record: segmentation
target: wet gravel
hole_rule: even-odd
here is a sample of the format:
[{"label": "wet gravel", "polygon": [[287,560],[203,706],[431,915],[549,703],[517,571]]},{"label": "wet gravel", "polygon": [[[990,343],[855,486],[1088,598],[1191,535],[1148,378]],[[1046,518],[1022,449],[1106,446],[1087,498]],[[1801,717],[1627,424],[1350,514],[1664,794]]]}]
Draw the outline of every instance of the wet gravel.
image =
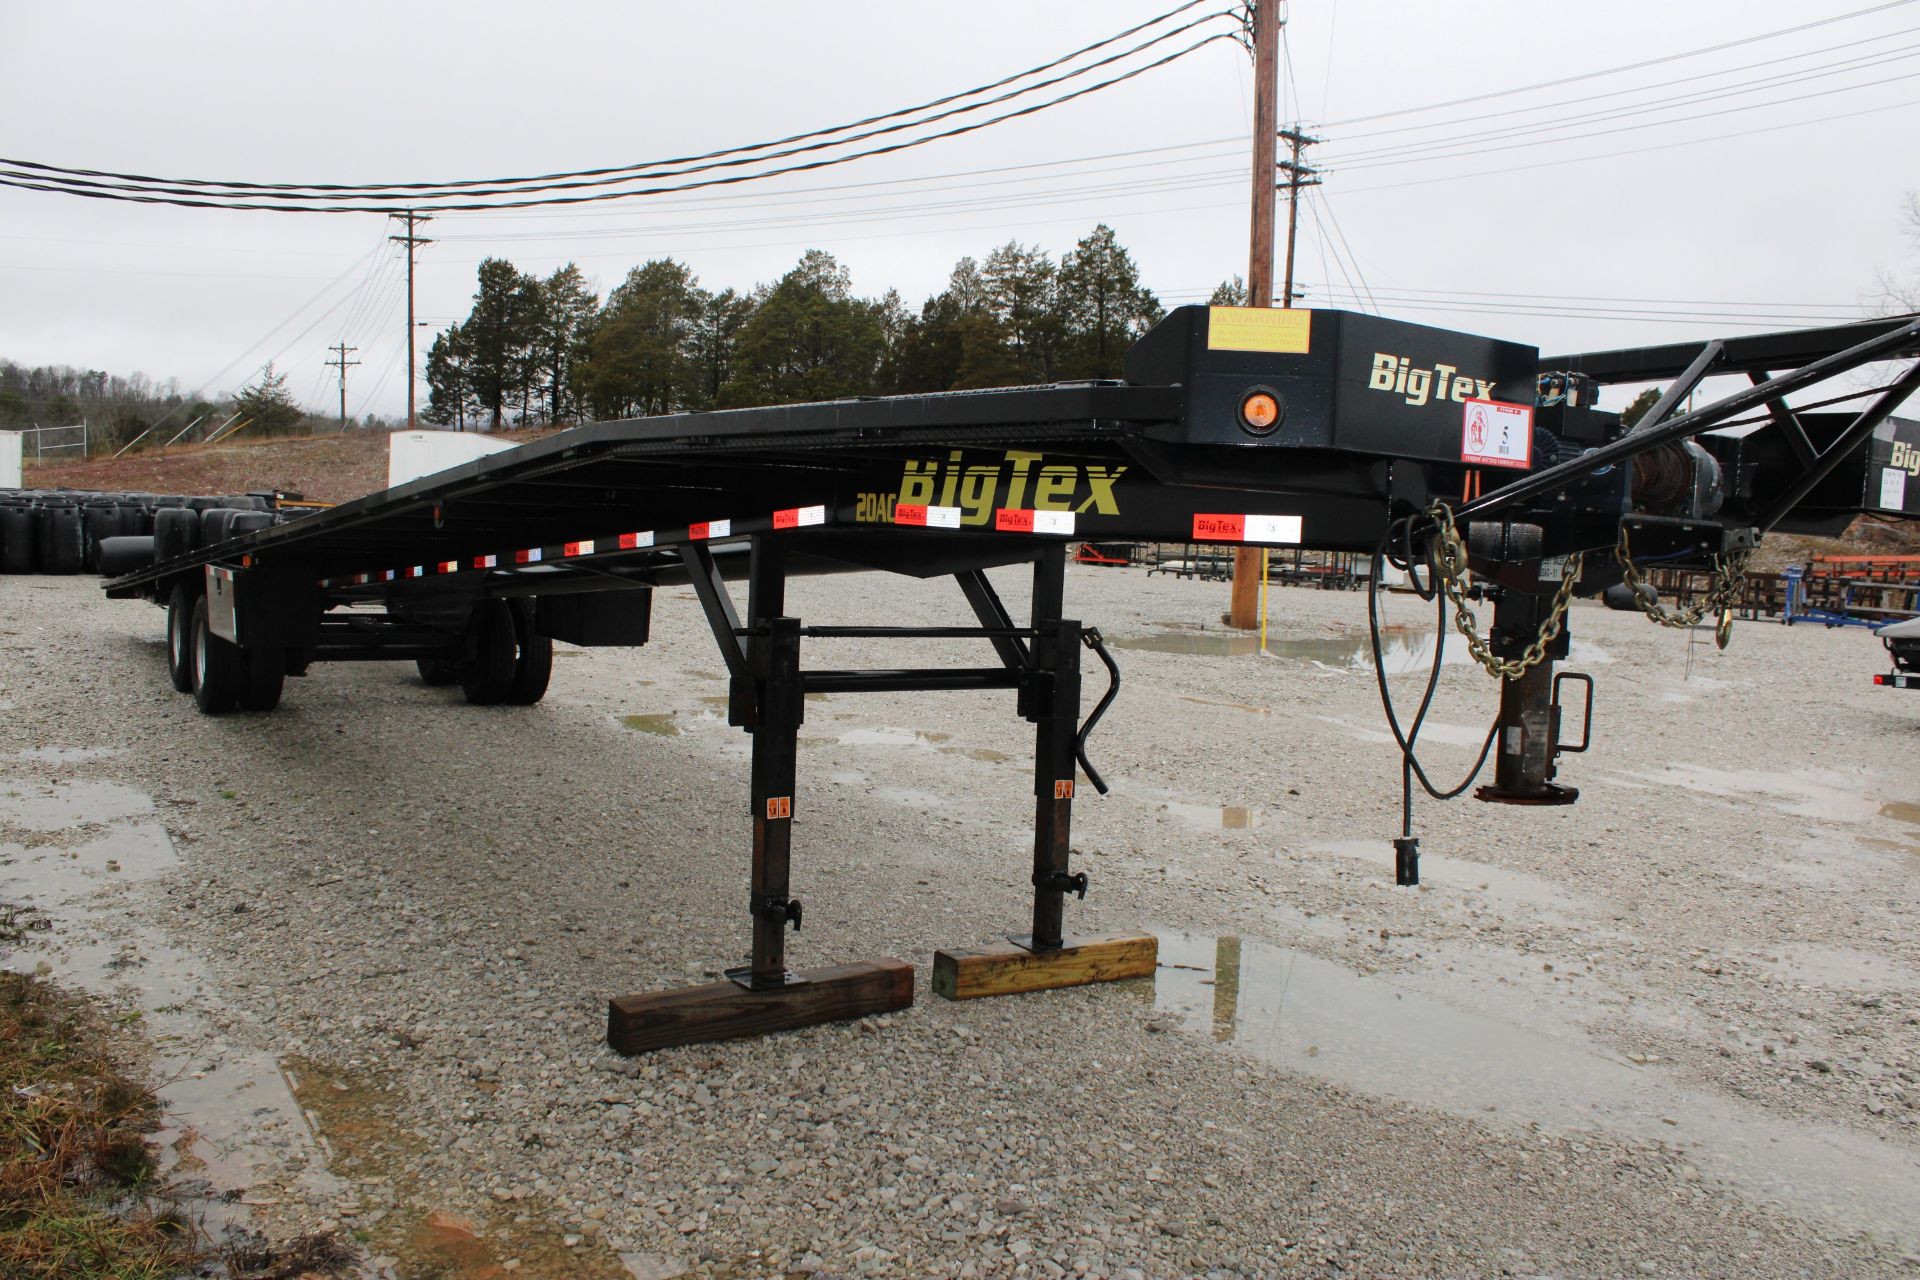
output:
[{"label": "wet gravel", "polygon": [[[608,996],[708,980],[743,957],[747,837],[745,737],[725,726],[719,661],[686,592],[659,592],[653,645],[639,651],[562,651],[548,700],[534,709],[477,709],[400,665],[316,667],[273,715],[204,719],[165,681],[161,613],[76,580],[0,578],[0,798],[0,842],[20,851],[96,837],[115,814],[49,832],[22,825],[21,798],[106,779],[150,796],[180,859],[34,944],[53,956],[124,924],[154,931],[187,954],[221,1037],[294,1067],[336,1186],[256,1153],[251,1199],[276,1202],[284,1230],[326,1219],[362,1234],[375,1270],[400,1275],[780,1275],[1861,1276],[1905,1271],[1920,1248],[1920,1034],[1912,882],[1920,839],[1920,700],[1866,682],[1884,661],[1861,632],[1742,624],[1731,649],[1593,607],[1575,608],[1576,655],[1600,682],[1592,753],[1565,759],[1572,809],[1418,804],[1428,884],[1395,891],[1384,841],[1398,830],[1398,766],[1361,653],[1362,596],[1277,589],[1272,657],[1222,654],[1223,586],[1076,567],[1069,609],[1124,642],[1125,693],[1092,744],[1115,793],[1075,805],[1075,851],[1094,888],[1068,919],[1080,931],[1151,927],[1166,938],[1158,980],[955,1005],[929,992],[930,953],[1025,928],[1031,737],[1006,694],[840,695],[808,702],[796,819],[797,967],[892,954],[922,966],[916,1007],[886,1018],[624,1060],[601,1047]],[[968,621],[950,586],[863,577],[797,581],[791,610],[815,622]],[[1484,729],[1492,688],[1473,667],[1447,666],[1428,760],[1436,776],[1459,773]],[[809,665],[979,663],[963,644],[820,641]],[[1394,620],[1419,629],[1431,616],[1396,598]]]}]

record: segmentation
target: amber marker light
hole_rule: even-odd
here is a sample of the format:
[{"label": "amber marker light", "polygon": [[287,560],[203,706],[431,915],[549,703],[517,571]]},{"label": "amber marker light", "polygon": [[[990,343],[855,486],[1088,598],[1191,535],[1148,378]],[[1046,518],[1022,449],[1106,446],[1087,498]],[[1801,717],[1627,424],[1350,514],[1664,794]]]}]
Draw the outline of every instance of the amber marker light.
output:
[{"label": "amber marker light", "polygon": [[1255,390],[1244,397],[1240,405],[1240,416],[1243,427],[1254,434],[1264,434],[1272,430],[1277,425],[1280,415],[1279,401],[1274,393],[1263,390]]}]

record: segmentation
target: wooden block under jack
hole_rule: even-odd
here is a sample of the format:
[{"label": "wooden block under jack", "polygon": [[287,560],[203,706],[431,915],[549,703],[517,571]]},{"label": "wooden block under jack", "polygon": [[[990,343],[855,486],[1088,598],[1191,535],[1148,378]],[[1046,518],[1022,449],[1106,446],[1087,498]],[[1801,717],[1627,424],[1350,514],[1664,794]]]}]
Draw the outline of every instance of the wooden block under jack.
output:
[{"label": "wooden block under jack", "polygon": [[610,1000],[607,1041],[616,1052],[630,1056],[670,1046],[725,1040],[890,1012],[909,1007],[913,1001],[913,966],[893,958],[810,970],[797,975],[801,982],[781,988],[753,991],[728,980],[702,986],[621,997]]},{"label": "wooden block under jack", "polygon": [[1119,933],[1067,938],[1060,950],[1037,953],[1007,941],[976,949],[935,952],[932,988],[940,995],[955,1000],[1010,994],[1149,976],[1153,975],[1157,964],[1157,937],[1142,933]]}]

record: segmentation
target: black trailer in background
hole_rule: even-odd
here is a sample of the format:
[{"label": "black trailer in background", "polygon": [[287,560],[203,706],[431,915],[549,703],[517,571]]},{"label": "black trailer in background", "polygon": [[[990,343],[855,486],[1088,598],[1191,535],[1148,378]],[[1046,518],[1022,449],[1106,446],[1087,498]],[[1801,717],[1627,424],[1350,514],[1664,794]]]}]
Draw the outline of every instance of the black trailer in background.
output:
[{"label": "black trailer in background", "polygon": [[[167,604],[173,679],[209,712],[275,706],[286,678],[324,660],[414,660],[428,681],[459,681],[474,704],[535,702],[544,693],[554,642],[631,647],[649,640],[654,587],[691,583],[730,675],[729,722],[752,734],[751,964],[710,987],[613,999],[608,1039],[624,1053],[896,1009],[912,1001],[912,967],[894,959],[792,973],[786,935],[805,920],[791,877],[793,823],[805,812],[795,765],[806,692],[1007,690],[1035,735],[1032,915],[1025,932],[989,947],[938,953],[934,988],[955,999],[1150,974],[1156,950],[1151,935],[1073,936],[1065,905],[1091,888],[1070,862],[1072,809],[1082,779],[1104,791],[1086,742],[1120,680],[1097,630],[1068,615],[1063,568],[1075,542],[1253,545],[1399,558],[1437,591],[1465,592],[1468,563],[1495,612],[1481,661],[1502,678],[1494,780],[1482,797],[1516,803],[1569,803],[1577,793],[1553,782],[1559,739],[1565,602],[1617,583],[1635,554],[1698,567],[1724,566],[1769,527],[1823,526],[1862,505],[1871,478],[1867,442],[1920,379],[1916,362],[1859,414],[1813,417],[1784,408],[1783,398],[1872,363],[1920,355],[1920,322],[1911,319],[1707,344],[1540,360],[1532,348],[1346,312],[1185,307],[1174,312],[1128,353],[1124,380],[689,414],[581,427],[295,521],[159,559],[106,585],[109,594]],[[791,617],[784,588],[794,574],[852,571],[952,578],[978,626],[846,628]],[[977,639],[981,665],[827,671],[804,663],[810,638]],[[1673,378],[1669,393],[1631,433],[1594,403],[1599,384]],[[1028,617],[1012,617],[986,571],[1028,565],[1034,584]],[[1752,387],[1687,415],[1673,412],[1705,376],[1743,373]],[[1083,653],[1109,677],[1099,703],[1082,719]],[[1757,408],[1745,437],[1700,435]],[[1410,828],[1403,833],[1402,883],[1418,878]],[[727,582],[746,581],[744,612]]]}]

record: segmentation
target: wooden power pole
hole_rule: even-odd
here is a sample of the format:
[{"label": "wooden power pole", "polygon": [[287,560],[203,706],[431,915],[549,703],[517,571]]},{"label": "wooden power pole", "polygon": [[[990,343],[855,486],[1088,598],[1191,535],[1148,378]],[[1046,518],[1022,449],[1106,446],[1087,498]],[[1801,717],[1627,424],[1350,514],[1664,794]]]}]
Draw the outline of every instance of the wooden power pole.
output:
[{"label": "wooden power pole", "polygon": [[343,342],[327,349],[336,353],[336,358],[325,362],[326,366],[338,368],[339,372],[339,414],[341,426],[345,428],[347,424],[346,403],[346,368],[359,365],[360,361],[351,361],[346,358],[350,352],[357,351],[356,347],[349,346]]},{"label": "wooden power pole", "polygon": [[389,236],[390,240],[405,244],[407,254],[407,327],[406,338],[408,369],[408,395],[407,430],[416,429],[416,404],[417,382],[415,367],[414,272],[416,247],[433,241],[415,235],[417,225],[432,220],[430,216],[408,211],[388,216],[403,220],[406,228],[405,235]]},{"label": "wooden power pole", "polygon": [[1301,164],[1302,149],[1318,142],[1317,138],[1309,137],[1296,128],[1280,131],[1278,136],[1289,144],[1291,161],[1280,163],[1278,167],[1287,174],[1286,186],[1289,193],[1287,235],[1282,306],[1290,309],[1298,295],[1294,286],[1294,267],[1300,190],[1304,187],[1321,184],[1317,169]]},{"label": "wooden power pole", "polygon": [[[1247,304],[1256,307],[1272,307],[1274,293],[1275,232],[1278,113],[1279,0],[1249,0],[1253,23],[1255,84],[1252,165],[1252,207]],[[1236,549],[1228,622],[1233,628],[1252,629],[1258,625],[1258,599],[1262,559],[1260,549],[1242,546]]]}]

